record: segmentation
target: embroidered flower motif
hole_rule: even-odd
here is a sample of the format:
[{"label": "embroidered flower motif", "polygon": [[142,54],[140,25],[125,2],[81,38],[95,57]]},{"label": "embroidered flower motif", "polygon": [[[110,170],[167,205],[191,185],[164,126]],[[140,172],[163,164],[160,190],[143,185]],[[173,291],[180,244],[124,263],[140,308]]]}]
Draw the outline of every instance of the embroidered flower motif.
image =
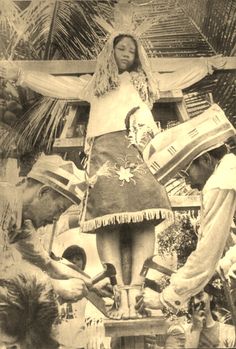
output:
[{"label": "embroidered flower motif", "polygon": [[120,158],[119,160],[121,161],[122,165],[115,164],[115,173],[118,177],[118,179],[122,182],[121,185],[122,186],[126,183],[131,183],[136,184],[135,175],[135,173],[145,174],[146,172],[143,167],[142,165],[142,161],[139,155],[135,158],[137,158],[137,162],[131,162],[126,155],[125,158]]},{"label": "embroidered flower motif", "polygon": [[124,168],[122,165],[119,170],[115,172],[118,174],[119,178],[119,180],[123,181],[130,182],[130,179],[134,176],[131,172],[131,169],[129,168]]}]

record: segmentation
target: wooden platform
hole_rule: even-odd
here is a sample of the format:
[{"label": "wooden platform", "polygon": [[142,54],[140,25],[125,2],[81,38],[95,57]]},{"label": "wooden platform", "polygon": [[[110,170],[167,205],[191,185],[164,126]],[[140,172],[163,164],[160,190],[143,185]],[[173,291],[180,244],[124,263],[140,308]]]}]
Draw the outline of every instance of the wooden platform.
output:
[{"label": "wooden platform", "polygon": [[153,317],[140,319],[128,320],[114,320],[108,319],[104,320],[105,331],[105,335],[109,337],[115,337],[120,336],[118,337],[137,336],[151,335],[160,334],[165,334],[168,328],[168,324],[163,316],[159,316],[157,317]]},{"label": "wooden platform", "polygon": [[112,337],[112,341],[115,342],[114,347],[116,349],[145,349],[145,336],[156,335],[162,335],[166,334],[168,328],[168,324],[164,316],[158,316],[149,318],[130,320],[112,320],[108,319],[104,320],[105,336]]}]

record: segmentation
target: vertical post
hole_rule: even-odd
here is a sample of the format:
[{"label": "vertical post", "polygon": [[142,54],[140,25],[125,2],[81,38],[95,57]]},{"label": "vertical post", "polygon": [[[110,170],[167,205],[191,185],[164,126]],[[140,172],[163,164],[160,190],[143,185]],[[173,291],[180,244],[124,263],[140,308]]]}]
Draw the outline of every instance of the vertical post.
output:
[{"label": "vertical post", "polygon": [[183,97],[182,101],[178,102],[176,102],[176,106],[175,106],[178,118],[180,122],[184,122],[190,119],[190,118],[188,114],[187,109],[185,102]]},{"label": "vertical post", "polygon": [[17,159],[13,158],[0,158],[0,181],[7,182],[12,183],[10,184],[15,184],[18,182],[19,178],[19,170],[18,166]]}]

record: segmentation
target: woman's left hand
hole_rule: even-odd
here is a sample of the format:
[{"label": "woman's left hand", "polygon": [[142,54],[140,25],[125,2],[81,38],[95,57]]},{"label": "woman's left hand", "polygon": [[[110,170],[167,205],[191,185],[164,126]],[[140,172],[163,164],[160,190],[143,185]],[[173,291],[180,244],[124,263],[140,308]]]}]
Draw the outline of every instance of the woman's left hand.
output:
[{"label": "woman's left hand", "polygon": [[6,61],[8,62],[0,62],[0,78],[2,78],[6,80],[17,80],[19,69],[15,63],[11,61]]},{"label": "woman's left hand", "polygon": [[225,66],[226,62],[226,58],[221,55],[217,55],[210,57],[207,59],[209,67],[210,68],[213,70],[217,70],[221,69]]}]

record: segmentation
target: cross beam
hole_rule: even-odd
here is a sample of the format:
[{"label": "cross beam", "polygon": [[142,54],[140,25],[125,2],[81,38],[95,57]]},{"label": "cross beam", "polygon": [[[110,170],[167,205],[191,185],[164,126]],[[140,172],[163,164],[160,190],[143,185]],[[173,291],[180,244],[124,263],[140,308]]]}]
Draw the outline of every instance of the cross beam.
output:
[{"label": "cross beam", "polygon": [[[13,61],[25,70],[33,70],[53,74],[57,75],[78,74],[94,73],[96,62],[96,60],[42,60],[38,61],[32,60],[24,60],[19,61]],[[150,58],[151,67],[153,72],[172,72],[176,70],[189,64],[195,64],[201,60],[201,58]],[[236,57],[225,57],[226,63],[222,70],[236,70]],[[0,61],[10,65],[12,61]]]}]

